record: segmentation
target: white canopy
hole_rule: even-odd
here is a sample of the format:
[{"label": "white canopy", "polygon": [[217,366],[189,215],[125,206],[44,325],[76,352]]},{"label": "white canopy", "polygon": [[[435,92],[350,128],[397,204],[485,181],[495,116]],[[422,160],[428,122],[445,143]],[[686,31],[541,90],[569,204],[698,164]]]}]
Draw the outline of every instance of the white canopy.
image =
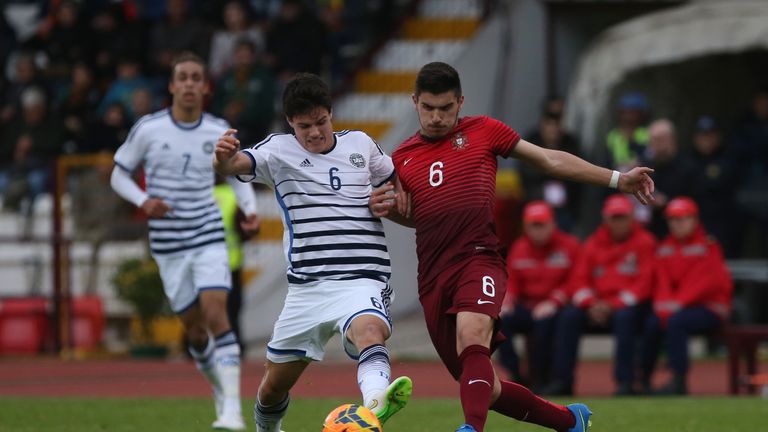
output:
[{"label": "white canopy", "polygon": [[605,31],[591,46],[583,56],[570,89],[566,117],[566,126],[580,135],[587,147],[593,144],[607,110],[612,91],[630,72],[643,68],[677,62],[687,59],[715,54],[736,53],[762,48],[768,48],[768,2],[752,0],[732,1],[716,2],[703,1],[646,15],[615,26]]}]

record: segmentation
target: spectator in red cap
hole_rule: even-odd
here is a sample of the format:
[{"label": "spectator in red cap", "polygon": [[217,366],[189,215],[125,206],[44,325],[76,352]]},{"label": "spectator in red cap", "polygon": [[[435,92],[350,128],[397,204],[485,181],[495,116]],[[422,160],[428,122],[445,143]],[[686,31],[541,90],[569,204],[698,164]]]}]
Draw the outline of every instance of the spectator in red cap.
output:
[{"label": "spectator in red cap", "polygon": [[652,263],[656,242],[652,234],[634,220],[632,203],[625,195],[617,194],[608,197],[602,209],[603,223],[594,234],[587,239],[575,268],[570,286],[572,290],[572,305],[563,309],[557,321],[554,365],[555,377],[553,382],[543,393],[550,395],[565,395],[572,394],[579,340],[584,331],[595,332],[611,331],[616,339],[614,377],[617,383],[616,395],[633,395],[635,347],[636,335],[640,333],[647,314],[653,275]]},{"label": "spectator in red cap", "polygon": [[580,249],[578,238],[557,229],[552,208],[543,201],[532,201],[523,210],[523,227],[524,235],[512,244],[507,260],[508,281],[506,294],[501,313],[503,334],[509,339],[499,349],[501,362],[510,372],[513,380],[520,382],[521,378],[519,360],[514,348],[513,339],[516,334],[524,334],[530,338],[531,356],[528,360],[530,378],[534,386],[540,388],[547,384],[551,370],[555,318],[559,310],[567,300],[567,284]]},{"label": "spectator in red cap", "polygon": [[709,334],[719,329],[728,318],[731,304],[732,281],[724,260],[722,251],[717,241],[707,235],[699,221],[699,210],[695,202],[687,197],[679,197],[670,201],[665,210],[670,235],[662,241],[656,253],[655,268],[657,285],[653,295],[654,313],[648,317],[645,327],[643,362],[643,383],[650,391],[650,379],[654,370],[663,336],[666,332],[666,347],[670,369],[674,372],[672,379],[656,392],[660,394],[687,394],[686,375],[689,369],[688,340],[690,334]]}]

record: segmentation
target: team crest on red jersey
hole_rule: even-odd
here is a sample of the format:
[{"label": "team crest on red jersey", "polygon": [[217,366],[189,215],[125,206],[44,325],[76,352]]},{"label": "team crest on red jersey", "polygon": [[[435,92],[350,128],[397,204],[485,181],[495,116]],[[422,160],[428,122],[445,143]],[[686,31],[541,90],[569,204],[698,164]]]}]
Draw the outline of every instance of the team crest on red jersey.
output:
[{"label": "team crest on red jersey", "polygon": [[461,132],[459,132],[452,137],[451,141],[454,149],[457,150],[462,150],[466,148],[468,144],[468,138],[464,136]]}]

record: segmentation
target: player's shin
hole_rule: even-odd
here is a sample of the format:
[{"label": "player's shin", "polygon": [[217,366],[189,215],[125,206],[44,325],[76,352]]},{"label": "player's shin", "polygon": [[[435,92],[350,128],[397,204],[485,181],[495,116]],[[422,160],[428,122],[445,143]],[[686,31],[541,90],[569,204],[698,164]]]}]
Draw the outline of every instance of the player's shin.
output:
[{"label": "player's shin", "polygon": [[465,348],[459,357],[463,370],[460,380],[460,397],[466,423],[474,427],[476,431],[483,431],[487,416],[489,403],[493,390],[495,375],[490,358],[490,350],[486,347],[479,345],[472,345]]},{"label": "player's shin", "polygon": [[216,404],[216,412],[217,416],[220,415],[221,407],[221,386],[217,371],[214,355],[215,347],[215,343],[212,337],[209,337],[206,347],[202,350],[199,350],[193,346],[189,346],[189,352],[194,360],[197,367],[211,385],[213,390]]},{"label": "player's shin", "polygon": [[363,405],[376,413],[385,407],[385,400],[390,378],[390,365],[388,349],[384,345],[376,344],[365,348],[361,352],[358,361],[358,365],[357,378],[363,398]]},{"label": "player's shin", "polygon": [[552,403],[533,394],[528,388],[513,382],[501,381],[501,394],[490,408],[503,415],[525,422],[532,423],[559,431],[565,431],[574,425],[575,420],[573,415],[566,407]]},{"label": "player's shin", "polygon": [[282,419],[285,415],[291,398],[287,395],[284,400],[276,405],[266,406],[262,404],[258,397],[254,409],[254,416],[257,432],[280,432]]},{"label": "player's shin", "polygon": [[240,395],[240,348],[237,339],[232,331],[228,331],[216,338],[214,355],[218,377],[220,382],[223,399],[222,415],[241,416]]}]

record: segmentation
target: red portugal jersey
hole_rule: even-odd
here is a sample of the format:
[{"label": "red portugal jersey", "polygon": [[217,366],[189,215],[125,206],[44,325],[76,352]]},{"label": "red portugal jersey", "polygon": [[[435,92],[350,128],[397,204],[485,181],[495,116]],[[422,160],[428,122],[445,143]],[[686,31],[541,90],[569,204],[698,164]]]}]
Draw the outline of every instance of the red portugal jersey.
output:
[{"label": "red portugal jersey", "polygon": [[405,190],[411,193],[412,203],[412,216],[416,230],[419,282],[428,282],[443,269],[473,254],[487,252],[498,253],[499,241],[495,232],[494,214],[497,156],[507,157],[521,138],[518,133],[500,121],[484,116],[461,118],[455,128],[447,136],[436,139],[429,139],[418,133],[402,143],[392,155],[396,171]]}]

